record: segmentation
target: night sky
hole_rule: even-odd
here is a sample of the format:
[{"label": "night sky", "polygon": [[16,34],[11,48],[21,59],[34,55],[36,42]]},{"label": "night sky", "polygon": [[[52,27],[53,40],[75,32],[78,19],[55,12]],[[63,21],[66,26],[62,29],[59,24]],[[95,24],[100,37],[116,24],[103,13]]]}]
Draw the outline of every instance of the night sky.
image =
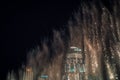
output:
[{"label": "night sky", "polygon": [[21,67],[21,64],[25,62],[27,52],[32,48],[40,44],[40,40],[47,36],[51,36],[52,30],[54,29],[58,29],[62,27],[67,24],[67,22],[75,11],[77,10],[80,3],[80,1],[78,1],[72,0],[74,1],[68,0],[55,0],[44,1],[46,0],[40,1],[34,1],[29,0],[29,1],[20,0],[12,1],[14,0],[10,0],[8,1],[4,1],[2,4],[1,13],[2,13],[0,16],[1,16],[2,34],[0,39],[2,40],[0,41],[2,45],[1,44],[0,66],[0,77],[4,77],[8,70],[12,69],[16,69],[19,67]]},{"label": "night sky", "polygon": [[47,36],[50,36],[52,32],[53,29],[58,29],[64,25],[66,25],[70,17],[77,8],[80,3],[79,1],[77,2],[68,0],[62,1],[63,0],[50,1],[52,0],[46,1],[37,1],[39,2],[31,1],[20,1],[22,0],[17,1],[13,1],[9,0],[8,2],[4,1],[2,5],[2,11],[1,9],[2,15],[1,14],[2,26],[2,39],[1,37],[2,49],[0,59],[1,63],[0,67],[0,77],[4,77],[8,70],[15,69],[22,66],[20,65],[25,62],[27,52],[32,48],[40,44],[40,40]]}]

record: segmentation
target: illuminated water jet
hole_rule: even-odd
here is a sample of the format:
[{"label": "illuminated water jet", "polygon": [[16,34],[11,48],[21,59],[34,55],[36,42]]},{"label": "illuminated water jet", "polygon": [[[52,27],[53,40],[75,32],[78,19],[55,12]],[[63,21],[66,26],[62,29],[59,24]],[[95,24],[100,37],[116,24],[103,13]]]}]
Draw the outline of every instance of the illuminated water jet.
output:
[{"label": "illuminated water jet", "polygon": [[[45,41],[44,43],[43,41],[42,49],[39,48],[39,47],[32,51],[28,56],[28,63],[26,67],[31,67],[31,68],[33,72],[33,80],[44,80],[44,79],[39,77],[43,76],[41,77],[46,77],[46,80],[120,80],[120,69],[119,71],[120,65],[120,18],[119,14],[120,10],[119,11],[120,5],[120,1],[116,1],[111,12],[105,7],[101,4],[98,5],[89,3],[91,4],[87,5],[88,4],[82,4],[81,8],[73,17],[75,18],[72,20],[68,21],[68,25],[69,31],[69,40],[65,41],[64,38],[66,37],[62,37],[62,35],[61,31],[53,31],[53,38],[51,41],[51,45],[49,48]],[[81,53],[82,59],[81,64],[77,65],[78,66],[84,66],[85,68],[84,70],[80,68],[82,73],[81,72],[79,76],[79,68],[76,68],[75,63],[78,64],[77,62],[79,59],[79,54],[73,54],[74,58],[75,56],[75,60],[72,56],[73,59],[68,60],[68,57],[72,57],[69,54],[69,49],[73,49],[76,51],[80,51]],[[64,34],[67,38],[68,36],[68,35]],[[69,62],[72,60],[74,62]],[[8,78],[9,78],[10,74],[9,73]],[[67,47],[64,45],[68,45]],[[24,79],[22,80],[26,80],[28,79]],[[10,79],[8,79],[8,80],[12,80]],[[69,72],[70,74],[67,73]]]}]

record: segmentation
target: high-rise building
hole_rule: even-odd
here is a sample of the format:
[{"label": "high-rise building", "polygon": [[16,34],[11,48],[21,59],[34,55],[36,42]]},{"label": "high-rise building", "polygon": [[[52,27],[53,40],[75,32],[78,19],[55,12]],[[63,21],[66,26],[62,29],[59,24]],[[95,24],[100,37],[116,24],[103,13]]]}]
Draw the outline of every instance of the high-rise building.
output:
[{"label": "high-rise building", "polygon": [[86,80],[84,79],[85,69],[85,65],[83,61],[82,52],[83,51],[79,48],[75,47],[70,47],[70,50],[69,50],[67,55],[66,56],[65,61],[63,65],[64,65],[63,76],[62,75],[62,80]]}]

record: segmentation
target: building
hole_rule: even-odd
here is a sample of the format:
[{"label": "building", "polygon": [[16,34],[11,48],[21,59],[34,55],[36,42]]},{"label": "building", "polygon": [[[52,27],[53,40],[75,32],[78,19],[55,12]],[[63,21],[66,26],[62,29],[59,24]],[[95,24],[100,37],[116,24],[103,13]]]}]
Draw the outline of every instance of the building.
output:
[{"label": "building", "polygon": [[83,62],[82,51],[80,48],[74,47],[70,47],[70,50],[69,50],[67,55],[66,56],[65,61],[63,65],[64,65],[63,76],[62,75],[62,80],[86,80],[84,78],[85,70],[85,66]]},{"label": "building", "polygon": [[[86,73],[85,69],[86,70],[84,62],[83,63],[82,49],[75,47],[70,47],[69,51],[68,49],[68,54],[67,54],[65,59],[63,63],[64,67],[63,65],[62,72],[63,72],[62,75],[62,80],[86,80],[85,77],[85,71]],[[24,67],[24,69],[20,70],[19,75],[20,79],[18,80],[34,80],[34,78],[33,78],[35,74],[35,72],[33,72],[33,68],[30,66],[26,66],[28,67]],[[51,80],[50,78],[50,74],[47,74],[47,72],[40,74],[38,78],[36,79],[39,80]],[[8,76],[7,80],[16,80],[16,77],[14,73],[12,72],[13,73],[9,73]]]}]

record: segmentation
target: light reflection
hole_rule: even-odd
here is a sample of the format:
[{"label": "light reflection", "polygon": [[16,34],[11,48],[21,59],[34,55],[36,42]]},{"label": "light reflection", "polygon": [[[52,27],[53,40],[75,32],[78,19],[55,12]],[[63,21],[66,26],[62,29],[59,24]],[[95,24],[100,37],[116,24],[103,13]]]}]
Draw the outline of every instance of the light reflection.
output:
[{"label": "light reflection", "polygon": [[108,71],[109,77],[110,79],[114,79],[114,74],[110,67],[110,64],[106,63]]},{"label": "light reflection", "polygon": [[[101,68],[107,68],[106,73],[108,73],[109,80],[110,79],[117,79],[119,78],[114,75],[117,74],[116,67],[115,67],[116,64],[119,68],[120,66],[120,43],[119,45],[120,37],[120,26],[118,17],[116,12],[113,12],[114,16],[110,14],[110,12],[105,7],[101,7],[102,12],[100,15],[97,7],[91,5],[91,9],[90,10],[88,6],[82,6],[82,18],[80,18],[80,13],[78,13],[79,15],[76,16],[76,23],[74,23],[75,21],[69,23],[70,36],[70,40],[67,45],[74,45],[78,47],[71,46],[73,47],[68,46],[66,47],[65,48],[64,42],[59,31],[54,31],[53,36],[53,40],[50,47],[53,49],[51,50],[49,50],[49,48],[45,42],[42,46],[43,50],[39,49],[33,50],[28,58],[28,64],[32,65],[32,68],[26,67],[24,71],[22,72],[26,74],[22,77],[33,75],[29,73],[32,73],[33,71],[35,80],[37,80],[38,76],[43,73],[47,74],[49,76],[49,80],[61,80],[62,74],[64,72],[66,73],[71,73],[63,77],[67,78],[67,80],[74,80],[76,77],[74,78],[74,75],[78,72],[81,72],[79,78],[79,79],[84,80],[83,78],[84,76],[90,80],[104,80],[102,75],[104,72],[105,71]],[[79,53],[80,52],[82,53],[81,58],[79,55],[74,55],[75,59],[73,58],[67,58],[65,68],[63,72],[63,66],[60,66],[64,63],[62,62],[64,58],[63,57],[67,56],[67,51],[68,47]],[[77,69],[75,64],[78,64],[79,68],[82,64],[84,63],[85,70],[81,68]],[[12,72],[10,76],[10,72],[8,75],[8,79],[12,75],[13,76]],[[71,68],[72,63],[75,63],[73,67]],[[78,56],[80,57],[79,60],[78,58],[77,60]],[[115,63],[115,65],[114,66],[113,60]],[[53,53],[49,52],[51,51],[55,53]],[[76,48],[79,47],[80,47],[80,49]],[[72,79],[70,78],[73,77],[74,79]],[[119,46],[116,47],[116,44],[117,45]],[[83,50],[81,49],[85,49],[85,51]],[[75,74],[72,73],[76,72]],[[25,80],[25,79],[26,78],[22,79]],[[81,59],[82,57],[82,61]],[[47,69],[46,67],[47,65]]]}]

